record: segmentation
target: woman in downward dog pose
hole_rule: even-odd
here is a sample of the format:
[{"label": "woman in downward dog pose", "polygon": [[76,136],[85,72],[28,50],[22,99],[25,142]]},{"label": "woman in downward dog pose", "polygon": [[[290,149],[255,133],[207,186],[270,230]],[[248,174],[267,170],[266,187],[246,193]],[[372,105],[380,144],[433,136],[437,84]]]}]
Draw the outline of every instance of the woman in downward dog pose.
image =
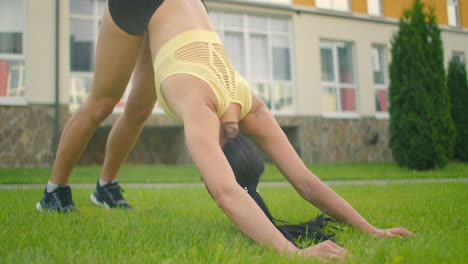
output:
[{"label": "woman in downward dog pose", "polygon": [[[199,0],[110,0],[102,20],[96,55],[96,67],[92,90],[87,100],[69,120],[63,132],[51,178],[42,199],[37,205],[37,210],[75,211],[68,180],[71,170],[79,158],[96,127],[110,114],[122,95],[134,68],[135,87],[131,93],[126,111],[123,115],[127,120],[119,120],[110,136],[114,143],[107,146],[107,153],[115,163],[110,165],[116,173],[107,179],[112,180],[135,141],[141,129],[141,121],[132,128],[133,116],[145,120],[148,113],[127,115],[136,109],[151,109],[157,97],[164,111],[171,117],[183,123],[187,146],[193,160],[201,173],[204,183],[219,207],[240,230],[256,242],[275,249],[281,253],[293,253],[305,256],[326,259],[343,258],[348,252],[330,240],[304,249],[299,249],[281,233],[244,189],[237,182],[227,154],[223,152],[223,145],[241,138],[240,133],[225,133],[223,127],[251,135],[270,157],[301,196],[335,219],[377,236],[411,235],[405,228],[379,229],[370,224],[343,199],[308,170],[295,151],[267,107],[257,96],[253,95],[247,83],[232,66],[210,20],[203,3]],[[109,205],[104,195],[109,195],[118,204],[127,205],[117,184],[109,191],[98,190],[107,184],[105,180],[103,186],[98,182],[96,191],[92,196],[93,202]],[[118,138],[122,140],[122,145],[117,147]]]}]

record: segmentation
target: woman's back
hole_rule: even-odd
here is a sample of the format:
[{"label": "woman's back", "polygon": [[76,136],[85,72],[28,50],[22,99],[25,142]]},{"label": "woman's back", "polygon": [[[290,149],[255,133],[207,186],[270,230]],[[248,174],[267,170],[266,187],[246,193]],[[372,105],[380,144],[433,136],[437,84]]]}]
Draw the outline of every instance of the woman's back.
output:
[{"label": "woman's back", "polygon": [[152,58],[154,59],[158,50],[170,39],[182,32],[194,29],[200,29],[212,31],[216,31],[211,23],[205,7],[202,1],[196,0],[165,0],[162,5],[158,8],[150,22],[149,27],[150,39],[152,50]]}]

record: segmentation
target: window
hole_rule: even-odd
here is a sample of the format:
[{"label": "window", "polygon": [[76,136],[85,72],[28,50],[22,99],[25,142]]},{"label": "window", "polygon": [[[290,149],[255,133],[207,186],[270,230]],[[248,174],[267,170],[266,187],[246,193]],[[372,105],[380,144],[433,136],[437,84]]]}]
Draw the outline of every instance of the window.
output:
[{"label": "window", "polygon": [[321,102],[324,113],[345,112],[356,112],[356,84],[354,71],[353,50],[353,44],[346,42],[322,41],[320,44],[322,78],[322,93]]},{"label": "window", "polygon": [[369,15],[374,16],[381,16],[382,14],[381,4],[381,0],[367,0],[368,12]]},{"label": "window", "polygon": [[86,98],[91,88],[93,78],[95,50],[100,22],[101,17],[106,3],[104,0],[70,0],[70,66],[71,73],[70,104],[70,110],[75,111]]},{"label": "window", "polygon": [[386,54],[387,50],[385,46],[379,46],[377,45],[372,47],[372,62],[373,76],[373,80],[375,91],[376,112],[381,113],[388,113],[388,66]]},{"label": "window", "polygon": [[293,113],[295,108],[293,88],[291,54],[291,28],[289,19],[227,12],[210,12],[210,16],[223,42],[229,57],[231,61],[241,75],[247,79],[253,90],[267,105],[273,111],[279,113]]},{"label": "window", "polygon": [[460,63],[466,63],[465,58],[465,54],[462,52],[456,52],[456,51],[452,53],[452,59]]},{"label": "window", "polygon": [[459,11],[458,0],[447,0],[448,21],[448,24],[451,26],[456,27],[460,26],[459,21]]},{"label": "window", "polygon": [[8,97],[12,100],[24,98],[25,96],[25,67],[24,44],[25,20],[25,0],[19,0],[13,1],[9,0],[0,0],[0,99]]},{"label": "window", "polygon": [[350,7],[349,0],[316,0],[316,6],[320,8],[336,10],[341,11],[349,11],[350,9]]}]

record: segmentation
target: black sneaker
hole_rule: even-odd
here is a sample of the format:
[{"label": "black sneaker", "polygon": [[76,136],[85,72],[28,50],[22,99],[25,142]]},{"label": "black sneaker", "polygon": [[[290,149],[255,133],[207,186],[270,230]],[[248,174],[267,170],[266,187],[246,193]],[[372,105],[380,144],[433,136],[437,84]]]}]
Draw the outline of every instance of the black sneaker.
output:
[{"label": "black sneaker", "polygon": [[47,188],[45,189],[43,197],[36,205],[36,209],[39,211],[55,211],[63,213],[73,212],[77,212],[74,204],[72,198],[71,188],[67,185],[68,186],[58,186],[52,193],[47,192]]},{"label": "black sneaker", "polygon": [[120,186],[117,181],[113,182],[110,182],[103,186],[100,186],[99,179],[96,185],[96,189],[90,196],[90,200],[95,204],[103,207],[109,209],[116,208],[129,209],[133,209],[125,200],[122,195],[123,190]]}]

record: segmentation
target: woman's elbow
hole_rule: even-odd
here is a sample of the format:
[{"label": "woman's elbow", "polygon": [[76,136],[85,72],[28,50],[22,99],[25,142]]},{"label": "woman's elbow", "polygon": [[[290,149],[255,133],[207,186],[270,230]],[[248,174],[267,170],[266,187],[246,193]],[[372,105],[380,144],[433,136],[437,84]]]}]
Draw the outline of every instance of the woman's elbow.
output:
[{"label": "woman's elbow", "polygon": [[225,210],[231,205],[235,196],[235,193],[238,191],[236,187],[229,184],[224,184],[221,186],[217,186],[213,188],[210,191],[218,207],[224,211]]}]

